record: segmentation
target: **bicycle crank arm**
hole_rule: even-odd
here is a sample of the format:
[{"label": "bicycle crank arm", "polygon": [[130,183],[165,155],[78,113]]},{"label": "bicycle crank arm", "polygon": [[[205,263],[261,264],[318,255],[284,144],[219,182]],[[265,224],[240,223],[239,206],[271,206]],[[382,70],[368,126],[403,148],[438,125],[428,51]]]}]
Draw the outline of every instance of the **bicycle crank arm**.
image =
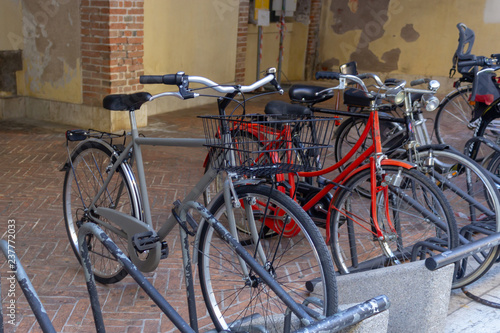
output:
[{"label": "bicycle crank arm", "polygon": [[148,232],[152,232],[154,236],[156,236],[156,232],[143,222],[131,216],[115,210],[113,209],[102,207],[98,207],[95,211],[97,215],[105,218],[111,221],[125,231],[127,235],[128,250],[131,261],[134,263],[141,272],[150,272],[156,269],[160,261],[161,253],[161,243],[157,241],[155,245],[149,246],[147,258],[143,259],[138,258],[138,253],[135,247],[134,248],[133,236],[137,234],[142,234]]}]

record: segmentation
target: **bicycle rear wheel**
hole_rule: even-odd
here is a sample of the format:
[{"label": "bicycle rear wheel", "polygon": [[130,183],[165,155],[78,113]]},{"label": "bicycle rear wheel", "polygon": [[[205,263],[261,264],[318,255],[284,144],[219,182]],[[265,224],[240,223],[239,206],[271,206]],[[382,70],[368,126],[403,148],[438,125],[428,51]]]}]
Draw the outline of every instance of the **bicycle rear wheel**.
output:
[{"label": "bicycle rear wheel", "polygon": [[[493,181],[483,168],[474,161],[455,151],[448,149],[444,150],[433,149],[418,152],[418,160],[420,164],[420,170],[428,175],[441,190],[452,207],[458,227],[460,244],[466,244],[485,237],[494,232],[500,231],[500,217],[497,213],[500,208],[500,203],[497,190]],[[480,252],[475,255],[467,257],[456,263],[456,269],[452,287],[457,288],[467,285],[475,281],[485,274],[492,266],[499,253],[499,247],[494,247]]]},{"label": "bicycle rear wheel", "polygon": [[[472,85],[468,85],[460,87],[453,93],[445,97],[445,98],[441,103],[435,117],[434,125],[434,129],[437,141],[442,144],[448,144],[460,151],[463,151],[466,141],[471,138],[473,134],[469,125],[472,115],[473,107],[469,104],[469,100],[472,90]],[[462,134],[464,133],[470,133],[469,136]]]},{"label": "bicycle rear wheel", "polygon": [[[334,259],[338,269],[343,274],[369,270],[412,261],[443,252],[457,246],[458,240],[456,225],[450,206],[439,189],[422,174],[415,169],[410,170],[393,166],[383,166],[384,174],[377,179],[377,186],[388,186],[388,195],[377,194],[377,220],[384,237],[378,239],[370,211],[371,198],[363,194],[370,184],[370,169],[365,169],[355,174],[337,191],[331,204],[330,243]],[[387,210],[392,224],[392,228],[387,217]]]},{"label": "bicycle rear wheel", "polygon": [[[104,228],[108,235],[124,253],[128,254],[126,234],[120,229],[104,218],[95,215],[89,208],[91,202],[97,194],[107,176],[107,171],[113,155],[113,149],[103,142],[95,140],[87,140],[78,146],[71,156],[71,162],[66,171],[63,192],[63,206],[66,230],[73,250],[77,258],[81,263],[78,241],[78,230],[83,223],[92,223],[92,218],[98,218],[109,224],[109,228]],[[118,169],[104,192],[96,203],[96,207],[108,207],[140,219],[141,208],[137,190],[130,179],[131,170],[123,163]],[[96,238],[89,235],[86,240],[89,251],[89,256],[96,281],[105,284],[117,283],[128,274],[122,266]]]},{"label": "bicycle rear wheel", "polygon": [[[331,315],[337,311],[337,295],[333,264],[328,249],[320,232],[298,204],[282,193],[267,186],[239,186],[235,188],[238,198],[242,204],[240,208],[234,209],[235,219],[239,225],[249,225],[245,228],[238,228],[237,239],[245,248],[274,278],[297,303],[308,302],[310,295],[306,288],[306,283],[318,279],[322,284],[321,292],[313,296],[320,298],[322,305],[313,302],[307,306],[322,315]],[[198,248],[198,263],[201,287],[207,308],[217,330],[250,331],[259,326],[269,331],[279,327],[287,308],[268,286],[253,272],[243,273],[248,267],[240,263],[239,257],[230,246],[217,235],[209,224],[205,223],[202,228]],[[266,235],[263,226],[270,223],[284,226],[293,220],[299,228],[293,237],[285,237],[279,234]],[[229,230],[224,199],[222,195],[213,200],[210,211]],[[241,230],[251,230],[252,218],[260,236],[256,241],[246,232]],[[300,327],[292,320],[294,330]]]}]

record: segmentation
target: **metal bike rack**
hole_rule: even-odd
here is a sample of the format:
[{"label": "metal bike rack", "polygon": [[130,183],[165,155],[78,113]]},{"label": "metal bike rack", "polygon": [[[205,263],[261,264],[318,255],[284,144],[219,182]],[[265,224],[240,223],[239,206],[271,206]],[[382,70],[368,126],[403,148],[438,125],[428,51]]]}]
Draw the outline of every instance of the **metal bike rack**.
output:
[{"label": "metal bike rack", "polygon": [[[43,332],[49,333],[56,332],[40,300],[23,267],[12,246],[9,246],[8,242],[4,240],[0,240],[0,247],[4,255],[8,262],[8,266],[10,269],[9,273],[13,273],[27,300],[33,313]],[[3,314],[0,307],[0,331],[3,332],[4,330]]]},{"label": "metal bike rack", "polygon": [[[483,137],[473,137],[467,141],[464,147],[464,152],[466,156],[469,156],[468,152],[470,151],[472,145],[476,143],[483,144],[484,144],[491,149],[498,153],[500,153],[500,146],[498,145],[493,141],[487,138]],[[489,172],[489,174],[494,181],[497,185],[500,184],[500,177],[499,177],[492,172]]]},{"label": "metal bike rack", "polygon": [[[106,234],[103,230],[93,223],[86,223],[80,229],[79,234],[84,236],[88,234],[93,234],[123,266],[131,276],[181,332],[196,332],[175,310],[144,276],[130,260]],[[381,295],[347,309],[331,316],[318,321],[295,332],[305,333],[323,331],[336,332],[360,322],[389,308],[390,303],[386,295]],[[52,333],[56,332],[34,288],[13,248],[4,240],[0,240],[0,247],[7,260],[10,268],[23,292],[38,323],[44,333]],[[80,244],[83,266],[95,325],[97,333],[106,332],[102,313],[100,306],[95,280],[93,275],[87,247]],[[0,306],[0,332],[4,331],[3,313]],[[498,236],[498,243],[500,243],[500,236]],[[81,237],[82,243],[85,237]]]},{"label": "metal bike rack", "polygon": [[[196,332],[188,324],[153,286],[136,267],[130,260],[106,234],[103,230],[96,225],[91,223],[85,223],[79,230],[79,244],[83,262],[84,271],[96,328],[96,332],[105,332],[105,328],[102,313],[100,308],[97,290],[88,255],[88,249],[83,244],[84,236],[88,234],[94,235],[123,266],[124,268],[155,303],[174,324],[181,332]],[[327,330],[330,332],[335,332],[358,323],[363,320],[388,309],[391,304],[385,295],[381,295],[324,319],[318,321],[309,326],[297,331],[302,333],[317,332],[323,330]]]},{"label": "metal bike rack", "polygon": [[500,245],[500,233],[494,233],[490,235],[481,239],[462,245],[452,250],[444,252],[436,256],[430,257],[425,260],[425,267],[432,271],[456,262],[464,258],[475,254],[482,251],[487,250],[495,246]]}]

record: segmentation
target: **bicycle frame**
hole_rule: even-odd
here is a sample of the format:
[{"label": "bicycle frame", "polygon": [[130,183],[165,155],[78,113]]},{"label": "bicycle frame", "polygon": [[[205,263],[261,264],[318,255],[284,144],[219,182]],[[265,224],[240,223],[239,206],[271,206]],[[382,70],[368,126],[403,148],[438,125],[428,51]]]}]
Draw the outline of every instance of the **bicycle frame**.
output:
[{"label": "bicycle frame", "polygon": [[[108,172],[108,175],[90,206],[98,215],[110,220],[124,230],[128,239],[129,255],[132,261],[141,272],[148,272],[156,269],[160,261],[161,249],[161,242],[179,222],[173,213],[156,233],[152,227],[151,212],[147,192],[146,181],[141,148],[142,145],[159,146],[200,147],[204,145],[205,139],[186,138],[182,139],[172,138],[147,138],[139,136],[135,120],[135,112],[130,110],[130,118],[132,126],[131,139],[126,148],[117,158]],[[217,175],[216,169],[210,169],[201,179],[183,200],[176,209],[178,215],[184,221],[189,209],[196,209],[204,218],[198,227],[198,231],[195,236],[195,244],[199,243],[200,232],[203,228],[203,223],[209,223],[236,251],[241,257],[243,271],[248,273],[247,265],[263,279],[276,294],[306,325],[313,322],[311,316],[298,304],[282,288],[271,276],[243,247],[234,237],[235,233],[229,232],[211,215],[209,211],[196,201]],[[144,216],[144,221],[109,208],[95,206],[98,199],[103,194],[113,175],[128,157],[129,149],[133,149],[137,170]],[[151,232],[159,237],[155,247],[149,251],[147,259],[142,261],[137,257],[136,252],[131,242],[131,237],[142,232]],[[189,253],[188,233],[181,226],[180,230],[183,247],[183,257],[188,298],[188,302],[194,302],[193,275],[191,271],[191,259]],[[224,183],[224,197],[231,202],[232,188],[232,181],[229,176]],[[190,306],[190,318],[192,327],[196,327],[197,316],[195,307]],[[91,218],[94,222],[106,228],[117,229],[98,218]],[[257,182],[257,180],[245,180],[245,183]],[[234,218],[229,223],[231,227],[235,225]],[[263,251],[259,251],[259,256],[263,255]],[[253,218],[253,213],[246,215]],[[226,208],[232,207],[232,202]],[[251,205],[247,209],[251,209]]]}]

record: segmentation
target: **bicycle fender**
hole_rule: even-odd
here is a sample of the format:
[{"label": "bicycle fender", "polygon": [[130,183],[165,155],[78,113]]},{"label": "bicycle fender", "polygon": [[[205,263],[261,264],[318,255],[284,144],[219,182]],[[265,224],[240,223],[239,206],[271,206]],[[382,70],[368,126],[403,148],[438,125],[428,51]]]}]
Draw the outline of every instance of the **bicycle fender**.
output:
[{"label": "bicycle fender", "polygon": [[92,141],[103,145],[107,147],[110,151],[114,151],[114,150],[106,141],[94,138],[90,138],[79,142],[73,149],[67,159],[59,169],[59,171],[66,171],[70,166],[71,168],[71,162],[74,158],[77,150],[84,144],[89,143],[87,142]]},{"label": "bicycle fender", "polygon": [[161,243],[157,241],[155,249],[149,250],[147,258],[144,260],[139,259],[139,258],[132,242],[132,237],[136,234],[151,231],[156,236],[156,232],[152,228],[143,222],[131,216],[113,209],[104,207],[99,207],[95,210],[98,215],[111,221],[124,230],[127,235],[129,256],[131,260],[141,272],[150,272],[156,269],[160,261],[161,253]]},{"label": "bicycle fender", "polygon": [[[416,164],[404,160],[392,159],[385,159],[380,162],[381,166],[392,166],[401,167],[407,169],[411,169],[416,168]],[[345,177],[345,179],[340,183],[343,184],[351,178],[354,174],[366,169],[367,169],[371,166],[367,163],[357,168]]]}]

